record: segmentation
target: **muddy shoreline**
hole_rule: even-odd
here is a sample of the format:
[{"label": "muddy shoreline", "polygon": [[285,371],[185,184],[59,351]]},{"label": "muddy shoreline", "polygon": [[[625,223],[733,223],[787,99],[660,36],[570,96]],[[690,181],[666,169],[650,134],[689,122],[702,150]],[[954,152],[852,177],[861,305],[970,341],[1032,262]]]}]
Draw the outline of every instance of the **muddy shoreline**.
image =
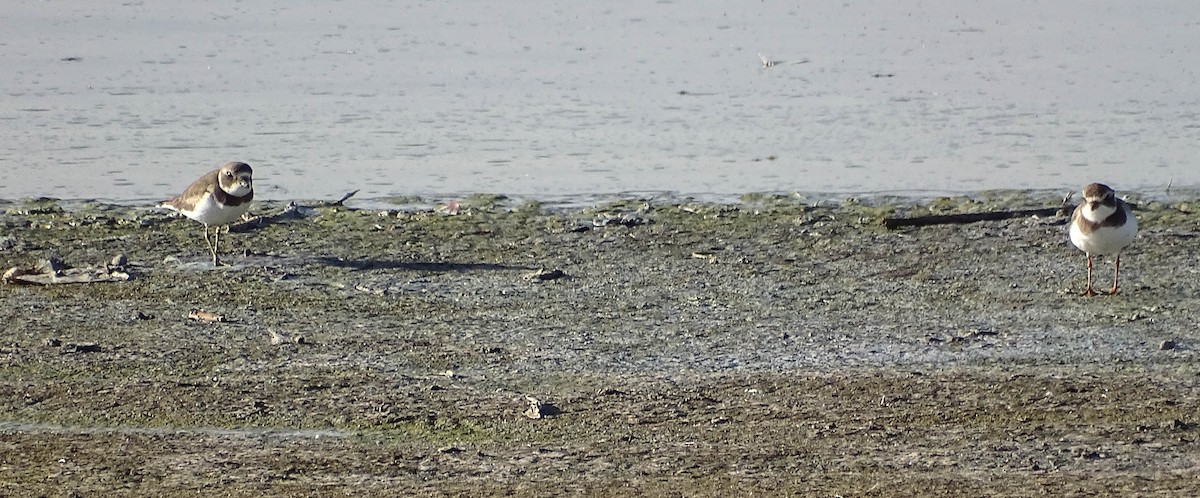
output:
[{"label": "muddy shoreline", "polygon": [[[37,200],[0,202],[0,266],[7,268],[54,257],[72,266],[101,265],[124,253],[132,280],[114,283],[0,286],[0,318],[6,323],[0,353],[0,495],[213,493],[237,496],[356,492],[403,495],[558,494],[677,496],[745,494],[939,495],[1064,493],[1193,495],[1200,491],[1200,403],[1195,253],[1200,226],[1196,200],[1134,198],[1143,231],[1122,261],[1122,295],[1082,299],[1083,259],[1064,239],[1065,219],[1050,216],[886,231],[882,217],[1055,207],[1062,196],[1027,192],[998,192],[914,202],[895,199],[820,201],[785,195],[752,195],[728,204],[633,198],[586,207],[555,208],[489,195],[470,196],[455,208],[355,209],[316,203],[287,215],[285,202],[258,203],[253,220],[222,239],[230,268],[208,266],[198,224],[141,207]],[[186,318],[193,308],[220,314],[225,321],[209,323]],[[529,396],[543,402],[541,419],[528,418]]]}]

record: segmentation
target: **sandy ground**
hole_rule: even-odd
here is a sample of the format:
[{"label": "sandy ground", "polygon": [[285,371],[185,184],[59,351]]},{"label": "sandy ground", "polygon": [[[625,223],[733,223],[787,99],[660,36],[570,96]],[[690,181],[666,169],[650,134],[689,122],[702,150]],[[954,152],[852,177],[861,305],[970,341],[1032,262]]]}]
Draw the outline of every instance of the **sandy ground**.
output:
[{"label": "sandy ground", "polygon": [[[53,256],[80,267],[127,255],[128,282],[46,286],[0,285],[0,495],[150,495],[195,492],[235,496],[336,494],[677,496],[1142,494],[1192,496],[1200,492],[1200,407],[1195,250],[1200,219],[1193,202],[1137,201],[1143,232],[1123,260],[1121,294],[1080,298],[1085,259],[1065,242],[1063,218],[1049,217],[889,231],[879,227],[881,217],[1055,206],[1060,197],[1009,191],[921,203],[892,200],[820,202],[796,196],[749,196],[729,206],[643,198],[566,211],[481,195],[465,199],[458,214],[433,210],[377,211],[318,206],[285,220],[280,203],[257,206],[269,218],[238,227],[225,240],[230,268],[210,268],[196,223],[139,208],[44,201],[2,202],[0,265],[6,268]],[[225,322],[203,323],[185,318],[194,307],[221,314]],[[1106,261],[1096,273],[1105,284],[1111,268]],[[533,398],[542,418],[528,417]]]}]

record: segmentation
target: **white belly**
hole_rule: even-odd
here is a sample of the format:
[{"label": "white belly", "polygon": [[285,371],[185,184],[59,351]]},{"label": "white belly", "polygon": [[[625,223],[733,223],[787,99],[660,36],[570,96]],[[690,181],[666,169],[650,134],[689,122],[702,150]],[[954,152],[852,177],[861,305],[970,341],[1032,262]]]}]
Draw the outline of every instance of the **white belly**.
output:
[{"label": "white belly", "polygon": [[1127,221],[1123,226],[1115,227],[1102,227],[1086,235],[1079,230],[1075,224],[1071,225],[1069,233],[1072,243],[1079,249],[1090,255],[1115,255],[1134,240],[1137,232],[1137,220],[1132,216],[1128,216]]},{"label": "white belly", "polygon": [[249,206],[249,202],[236,206],[224,206],[217,203],[211,193],[206,193],[202,199],[196,203],[194,209],[180,212],[185,216],[196,221],[209,225],[227,225],[239,219],[244,213],[248,211]]}]

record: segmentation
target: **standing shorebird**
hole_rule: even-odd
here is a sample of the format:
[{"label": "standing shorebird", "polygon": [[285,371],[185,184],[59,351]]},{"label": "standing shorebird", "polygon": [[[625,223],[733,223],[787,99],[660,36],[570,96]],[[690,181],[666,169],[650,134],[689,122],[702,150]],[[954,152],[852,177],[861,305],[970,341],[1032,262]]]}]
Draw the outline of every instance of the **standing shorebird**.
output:
[{"label": "standing shorebird", "polygon": [[[235,221],[247,211],[253,198],[252,169],[248,164],[241,162],[231,162],[195,180],[182,194],[161,203],[159,207],[172,209],[204,225],[204,240],[211,253],[214,266],[221,265],[218,254],[219,228]],[[209,241],[208,230],[210,225],[214,227],[213,240]]]},{"label": "standing shorebird", "polygon": [[1129,205],[1116,197],[1115,192],[1108,186],[1094,182],[1083,189],[1084,202],[1074,209],[1069,230],[1070,241],[1087,255],[1087,286],[1082,295],[1089,296],[1098,295],[1092,286],[1092,268],[1093,256],[1114,255],[1114,274],[1112,288],[1108,291],[1109,295],[1117,295],[1120,258],[1120,252],[1134,240],[1138,229],[1137,221]]}]

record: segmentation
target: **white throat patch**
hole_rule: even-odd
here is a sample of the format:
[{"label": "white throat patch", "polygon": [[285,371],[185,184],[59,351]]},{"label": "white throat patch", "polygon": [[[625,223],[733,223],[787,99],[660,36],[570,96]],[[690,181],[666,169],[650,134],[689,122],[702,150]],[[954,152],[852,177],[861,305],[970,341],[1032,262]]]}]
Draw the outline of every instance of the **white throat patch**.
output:
[{"label": "white throat patch", "polygon": [[241,197],[250,193],[252,189],[251,186],[239,180],[233,184],[232,188],[225,189],[222,185],[222,190],[223,190],[230,195],[236,197]]},{"label": "white throat patch", "polygon": [[1098,223],[1102,221],[1117,211],[1115,206],[1100,205],[1094,210],[1091,203],[1087,203],[1082,206],[1082,214],[1084,218],[1091,222]]}]

